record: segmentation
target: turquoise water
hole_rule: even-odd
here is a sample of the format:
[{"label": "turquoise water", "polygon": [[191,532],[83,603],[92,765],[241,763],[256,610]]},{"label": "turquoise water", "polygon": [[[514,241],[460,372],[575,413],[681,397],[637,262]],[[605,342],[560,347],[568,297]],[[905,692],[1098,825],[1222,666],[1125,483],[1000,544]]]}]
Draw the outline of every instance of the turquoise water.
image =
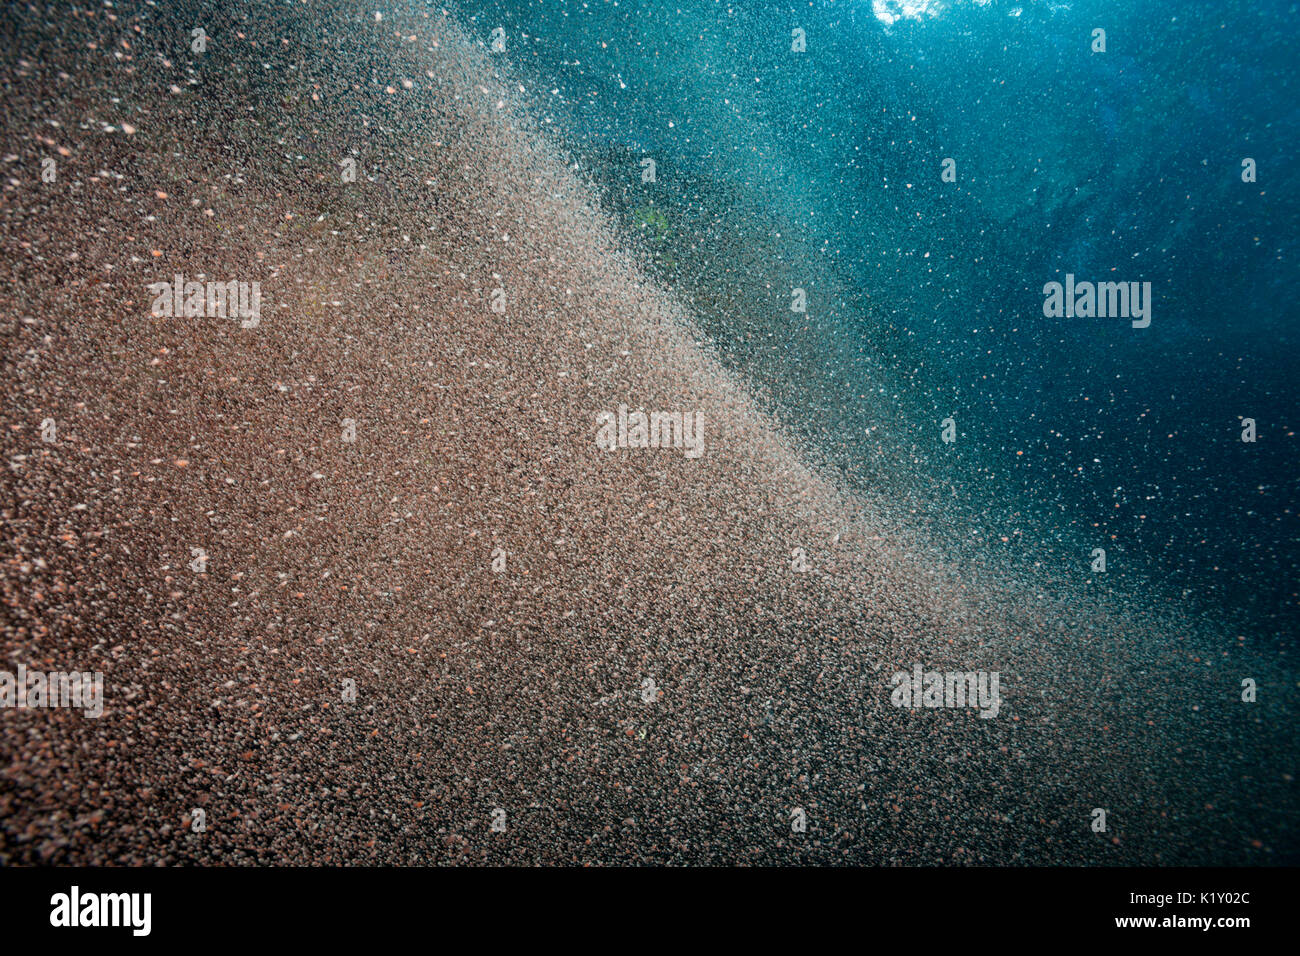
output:
[{"label": "turquoise water", "polygon": [[[700,323],[732,367],[755,382],[791,428],[859,485],[882,493],[979,561],[1005,536],[1012,546],[993,560],[1039,564],[1068,575],[1101,545],[1110,555],[1106,586],[1151,587],[1261,634],[1282,635],[1297,618],[1295,303],[1296,176],[1285,151],[1300,130],[1300,111],[1285,67],[1296,59],[1296,13],[1289,4],[922,3],[821,2],[792,8],[718,3],[466,4],[460,10],[485,42],[501,26],[511,67],[524,79],[540,115],[645,244],[664,278],[697,308]],[[1121,319],[1043,317],[1043,286],[1068,274],[1084,279],[1152,283],[1152,325],[1140,331]],[[789,312],[792,285],[808,293],[807,316]],[[939,442],[940,422],[952,415],[959,431],[954,445]],[[656,183],[640,182],[640,158],[656,160]],[[1241,442],[1242,418],[1256,419],[1258,441]],[[1242,182],[1244,158],[1256,161],[1257,182]],[[1106,30],[1105,52],[1093,51],[1096,28]],[[945,158],[954,160],[955,182],[941,178]],[[807,50],[793,52],[795,28],[802,29]]]}]

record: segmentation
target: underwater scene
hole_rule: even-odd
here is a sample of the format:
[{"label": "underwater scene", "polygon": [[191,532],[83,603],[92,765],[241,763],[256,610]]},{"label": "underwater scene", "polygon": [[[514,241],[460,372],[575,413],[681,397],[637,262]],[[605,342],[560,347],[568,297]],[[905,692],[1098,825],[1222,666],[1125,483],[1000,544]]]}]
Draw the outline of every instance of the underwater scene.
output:
[{"label": "underwater scene", "polygon": [[5,87],[0,168],[4,404],[0,405],[0,865],[1278,866],[1300,863],[1295,792],[1300,543],[1299,198],[1298,6],[1290,2],[949,0],[392,2],[92,0],[9,4],[0,15]]}]

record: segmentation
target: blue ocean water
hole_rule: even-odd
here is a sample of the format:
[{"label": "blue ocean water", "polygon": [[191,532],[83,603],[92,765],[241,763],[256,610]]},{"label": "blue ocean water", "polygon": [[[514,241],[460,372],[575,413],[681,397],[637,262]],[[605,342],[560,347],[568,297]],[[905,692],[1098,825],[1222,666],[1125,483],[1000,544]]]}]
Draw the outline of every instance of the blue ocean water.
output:
[{"label": "blue ocean water", "polygon": [[[680,289],[726,361],[751,380],[794,430],[859,486],[884,495],[975,560],[994,554],[1100,586],[1088,563],[1092,547],[1107,548],[1109,584],[1155,592],[1220,617],[1229,625],[1285,640],[1298,614],[1296,281],[1297,175],[1287,151],[1300,133],[1300,101],[1294,89],[1298,6],[1272,1],[1228,4],[861,0],[783,6],[684,0],[678,4],[620,3],[466,3],[460,13],[485,42],[501,26],[511,68],[526,80],[540,116],[634,228],[648,224],[636,162],[653,156],[659,171],[651,195],[666,281]],[[1123,318],[1045,318],[1044,284],[1077,280],[1151,283],[1151,326],[1139,329]],[[808,314],[790,313],[790,287],[808,291]],[[941,422],[951,415],[959,436],[951,446],[940,441]],[[1258,440],[1242,442],[1243,419],[1255,419]],[[1256,182],[1243,181],[1244,160],[1254,160]]]}]

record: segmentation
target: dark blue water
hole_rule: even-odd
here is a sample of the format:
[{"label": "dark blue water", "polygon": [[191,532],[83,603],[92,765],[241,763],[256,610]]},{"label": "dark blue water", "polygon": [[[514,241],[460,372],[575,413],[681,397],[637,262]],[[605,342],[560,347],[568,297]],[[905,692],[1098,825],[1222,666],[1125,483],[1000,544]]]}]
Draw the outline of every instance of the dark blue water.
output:
[{"label": "dark blue water", "polygon": [[[792,429],[860,486],[885,496],[976,559],[1016,562],[1099,586],[1147,590],[1213,614],[1226,626],[1285,639],[1298,616],[1296,284],[1297,174],[1289,151],[1300,138],[1300,97],[1294,83],[1298,13],[1294,3],[816,3],[786,8],[694,1],[679,3],[464,4],[460,9],[486,42],[494,26],[507,31],[509,61],[529,85],[540,115],[636,231],[647,201],[665,212],[663,279],[684,294],[727,362],[754,381]],[[1151,327],[1137,330],[1124,318],[1045,318],[1043,285],[1071,274],[1092,281],[1151,282]],[[655,157],[659,182],[640,193],[635,162]],[[1108,549],[1108,578],[1089,574],[1091,548]],[[789,313],[789,289],[808,290],[808,316]],[[940,420],[952,415],[960,435],[952,446],[939,441]],[[1243,417],[1257,421],[1258,441],[1241,441]],[[790,50],[795,27],[806,32],[807,52]],[[1257,182],[1241,180],[1246,157],[1257,164]],[[940,179],[944,159],[955,160],[956,182]],[[1092,50],[1095,28],[1106,30],[1106,52]]]}]

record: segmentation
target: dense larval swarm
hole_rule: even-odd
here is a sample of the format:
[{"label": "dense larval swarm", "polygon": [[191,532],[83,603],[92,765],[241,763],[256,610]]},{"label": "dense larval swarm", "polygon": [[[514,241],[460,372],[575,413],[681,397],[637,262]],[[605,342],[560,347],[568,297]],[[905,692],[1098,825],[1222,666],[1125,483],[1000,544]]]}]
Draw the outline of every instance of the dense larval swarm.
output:
[{"label": "dense larval swarm", "polygon": [[[703,341],[699,317],[637,257],[583,172],[531,119],[529,94],[482,37],[438,10],[311,2],[233,6],[202,19],[211,42],[201,55],[188,46],[196,10],[148,3],[11,10],[19,51],[8,64],[0,230],[6,400],[1,412],[4,660],[104,672],[104,717],[55,710],[0,713],[0,861],[8,863],[1178,863],[1266,861],[1285,826],[1286,744],[1233,697],[1248,651],[1221,652],[1173,607],[1071,596],[1065,582],[966,570],[869,492],[849,489],[816,463]],[[1005,702],[1000,718],[890,707],[888,677],[919,662],[938,669],[1000,671]],[[620,406],[699,410],[708,453],[609,454],[594,443],[597,414]],[[149,285],[173,276],[260,281],[259,322],[151,315]],[[1089,830],[1092,807],[1112,813],[1106,836]],[[41,184],[40,159],[57,159],[58,184]],[[58,423],[57,442],[41,441],[44,419]]]}]

